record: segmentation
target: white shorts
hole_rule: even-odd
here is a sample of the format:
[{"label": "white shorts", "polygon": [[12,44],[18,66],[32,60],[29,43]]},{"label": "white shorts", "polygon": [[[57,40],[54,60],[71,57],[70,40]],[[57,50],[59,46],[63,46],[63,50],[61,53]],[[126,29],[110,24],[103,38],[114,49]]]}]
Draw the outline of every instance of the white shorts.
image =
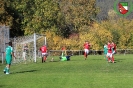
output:
[{"label": "white shorts", "polygon": [[84,51],[87,55],[89,52],[89,50],[88,49],[84,49]]},{"label": "white shorts", "polygon": [[42,58],[44,56],[48,56],[48,54],[46,53],[42,53]]},{"label": "white shorts", "polygon": [[112,53],[107,53],[107,57],[108,57],[112,58]]},{"label": "white shorts", "polygon": [[26,54],[28,53],[24,52],[23,53],[22,57],[25,58],[26,58]]}]

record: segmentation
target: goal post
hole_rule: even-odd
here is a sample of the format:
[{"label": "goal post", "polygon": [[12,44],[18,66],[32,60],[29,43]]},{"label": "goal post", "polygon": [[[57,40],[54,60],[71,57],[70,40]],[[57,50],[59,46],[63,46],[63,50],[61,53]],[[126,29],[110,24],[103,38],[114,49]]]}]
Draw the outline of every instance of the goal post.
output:
[{"label": "goal post", "polygon": [[[40,54],[39,50],[42,45],[46,44],[46,36],[44,35],[42,35],[34,33],[34,34],[26,36],[16,37],[11,39],[13,43],[13,47],[16,58],[15,60],[14,58],[14,63],[26,62],[30,61],[37,62],[37,58],[41,55]],[[24,60],[24,55],[23,57],[25,50],[24,52],[24,47],[25,43],[28,48],[26,52],[26,60]]]},{"label": "goal post", "polygon": [[9,26],[1,25],[0,26],[0,61],[3,65],[4,61],[4,55],[6,44],[7,43],[9,42],[9,36],[10,38],[9,33]]},{"label": "goal post", "polygon": [[36,62],[36,50],[37,52],[36,45],[36,34],[34,32],[34,62]]}]

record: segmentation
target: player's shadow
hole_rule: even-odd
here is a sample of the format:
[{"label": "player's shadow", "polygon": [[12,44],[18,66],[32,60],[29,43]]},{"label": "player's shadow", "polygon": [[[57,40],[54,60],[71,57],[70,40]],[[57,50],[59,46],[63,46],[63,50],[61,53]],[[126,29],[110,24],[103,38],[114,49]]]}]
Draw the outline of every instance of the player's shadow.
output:
[{"label": "player's shadow", "polygon": [[0,88],[5,88],[5,85],[0,85]]},{"label": "player's shadow", "polygon": [[[0,62],[0,66],[2,66],[3,65],[1,60]],[[5,63],[4,62],[4,64],[5,64]]]},{"label": "player's shadow", "polygon": [[103,60],[101,59],[91,59],[94,60]]},{"label": "player's shadow", "polygon": [[77,61],[75,60],[64,61],[58,60],[56,61],[48,61],[51,62],[66,62],[73,61]]},{"label": "player's shadow", "polygon": [[38,71],[36,70],[29,70],[27,71],[23,71],[11,73],[12,74],[23,73],[28,73]]},{"label": "player's shadow", "polygon": [[114,61],[117,62],[121,62],[126,59],[118,59]]},{"label": "player's shadow", "polygon": [[60,62],[60,60],[55,60],[57,61],[53,60],[55,61],[48,61],[51,62]]}]

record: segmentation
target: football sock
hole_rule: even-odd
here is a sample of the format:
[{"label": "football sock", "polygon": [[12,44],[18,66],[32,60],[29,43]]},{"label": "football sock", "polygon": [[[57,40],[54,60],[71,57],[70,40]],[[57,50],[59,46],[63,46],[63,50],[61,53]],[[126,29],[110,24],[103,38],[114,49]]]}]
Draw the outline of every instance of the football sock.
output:
[{"label": "football sock", "polygon": [[86,53],[86,59],[88,55]]},{"label": "football sock", "polygon": [[5,67],[4,70],[5,72],[7,69],[7,67]]},{"label": "football sock", "polygon": [[105,54],[105,58],[108,62],[108,59]]},{"label": "football sock", "polygon": [[6,73],[9,73],[9,68],[7,68]]},{"label": "football sock", "polygon": [[114,62],[114,57],[112,55],[112,62]]},{"label": "football sock", "polygon": [[44,57],[44,62],[46,59],[46,57]]},{"label": "football sock", "polygon": [[84,57],[86,57],[86,51],[84,54]]},{"label": "football sock", "polygon": [[110,61],[110,58],[108,56],[108,61]]},{"label": "football sock", "polygon": [[42,64],[43,62],[43,57],[42,59]]}]

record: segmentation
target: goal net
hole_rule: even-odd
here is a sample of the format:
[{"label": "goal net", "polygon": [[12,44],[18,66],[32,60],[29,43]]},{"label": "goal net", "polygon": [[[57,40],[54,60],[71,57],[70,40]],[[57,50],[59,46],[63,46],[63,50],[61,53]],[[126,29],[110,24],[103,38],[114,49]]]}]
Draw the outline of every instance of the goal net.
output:
[{"label": "goal net", "polygon": [[[19,63],[23,62],[26,63],[30,61],[31,62],[36,62],[38,57],[42,56],[41,55],[39,50],[42,45],[46,44],[46,37],[42,35],[34,34],[32,35],[19,37],[13,38],[11,40],[13,43],[14,55],[15,53],[16,59],[13,60],[13,63]],[[28,47],[27,48],[25,51],[24,46]]]},{"label": "goal net", "polygon": [[9,42],[9,27],[7,26],[2,26],[1,24],[0,29],[0,62],[3,63],[4,59],[3,51],[4,52],[5,51],[6,43]]}]

